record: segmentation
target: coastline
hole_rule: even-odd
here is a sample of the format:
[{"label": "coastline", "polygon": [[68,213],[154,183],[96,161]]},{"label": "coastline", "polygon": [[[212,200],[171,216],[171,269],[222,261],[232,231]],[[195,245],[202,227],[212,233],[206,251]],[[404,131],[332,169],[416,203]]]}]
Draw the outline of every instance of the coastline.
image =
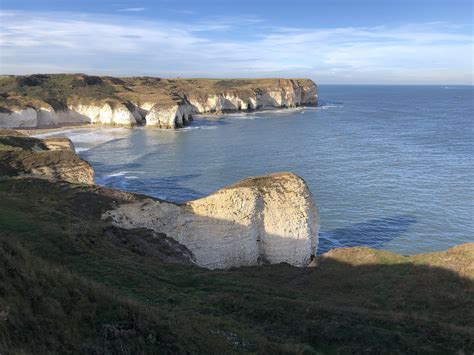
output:
[{"label": "coastline", "polygon": [[[337,248],[316,257],[307,255],[317,241],[309,238],[290,240],[297,230],[318,221],[308,204],[312,197],[303,180],[288,173],[247,179],[183,206],[119,190],[101,187],[93,184],[91,167],[65,144],[49,149],[54,140],[44,140],[7,134],[3,141],[0,189],[0,261],[7,271],[1,275],[8,290],[0,300],[3,320],[1,331],[6,335],[6,349],[63,352],[65,344],[76,352],[83,352],[85,342],[99,350],[105,340],[123,350],[126,340],[132,352],[183,349],[198,353],[217,346],[220,353],[231,353],[237,348],[248,353],[299,353],[303,351],[341,353],[350,348],[352,352],[397,352],[423,348],[440,353],[450,353],[453,348],[467,354],[473,350],[473,298],[468,296],[474,288],[474,243],[462,244],[444,251],[406,256],[365,247]],[[200,266],[222,267],[235,252],[240,253],[235,260],[237,266],[244,260],[240,256],[254,257],[247,266],[210,271]],[[295,253],[298,244],[308,253],[299,260],[312,262],[305,268],[297,261],[292,266],[281,252]],[[262,237],[270,248],[248,248]],[[217,265],[209,265],[205,261],[223,254],[225,258]],[[385,339],[395,330],[397,335],[391,343]],[[298,218],[306,210],[312,218]],[[256,255],[273,257],[274,263]],[[220,342],[221,334],[232,341]],[[262,234],[262,228],[267,226],[270,233]],[[312,236],[316,231],[310,228],[305,228]],[[278,237],[288,232],[288,238]]]},{"label": "coastline", "polygon": [[58,132],[68,129],[73,129],[90,128],[95,125],[88,123],[79,124],[73,123],[65,123],[60,125],[50,126],[31,128],[13,128],[11,129],[30,136]]},{"label": "coastline", "polygon": [[[317,85],[310,79],[275,78],[243,79],[167,79],[148,77],[126,77],[119,78],[81,74],[36,74],[28,76],[16,76],[0,78],[0,127],[7,128],[24,127],[39,128],[64,122],[83,122],[126,126],[143,125],[174,129],[184,127],[193,121],[194,115],[286,108],[317,104],[318,100]],[[59,93],[52,95],[49,88],[54,86]]]},{"label": "coastline", "polygon": [[[95,127],[100,128],[126,128],[133,129],[139,127],[144,127],[148,129],[164,129],[153,126],[148,126],[145,124],[131,126],[123,124],[112,124],[90,123],[85,122],[83,123],[64,123],[52,126],[8,128],[31,136],[41,135],[45,134],[58,132],[59,133],[65,130],[74,129],[90,129]],[[309,108],[319,107],[319,104],[306,104],[295,107],[277,107],[273,108],[249,110],[245,111],[241,110],[231,110],[219,112],[205,113],[196,114],[194,121],[201,120],[218,121],[228,117],[232,118],[232,115],[265,113],[278,112],[285,112],[300,111]],[[193,121],[184,126],[185,127],[193,126]],[[181,128],[174,128],[178,130]]]}]

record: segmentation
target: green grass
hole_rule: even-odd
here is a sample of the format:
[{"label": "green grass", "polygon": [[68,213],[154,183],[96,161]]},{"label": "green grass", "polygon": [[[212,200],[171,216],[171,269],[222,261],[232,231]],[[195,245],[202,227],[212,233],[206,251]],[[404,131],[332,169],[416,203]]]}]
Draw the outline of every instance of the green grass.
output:
[{"label": "green grass", "polygon": [[104,82],[99,77],[80,75],[82,74],[54,74],[46,75],[39,74],[35,75],[20,77],[6,77],[0,78],[0,100],[6,93],[14,93],[15,96],[31,98],[47,102],[55,108],[60,109],[66,101],[68,97],[75,95],[87,98],[101,99],[114,97],[114,90],[113,86]]},{"label": "green grass", "polygon": [[[1,266],[0,311],[9,314],[0,323],[0,352],[121,352],[125,353],[148,352],[230,353],[235,352],[278,353],[389,352],[429,352],[452,353],[462,349],[468,352],[474,350],[474,295],[473,277],[468,268],[474,261],[472,247],[452,252],[409,258],[389,253],[362,248],[347,249],[321,259],[318,268],[296,268],[285,264],[211,271],[192,266],[165,263],[157,256],[140,254],[129,243],[104,234],[107,224],[98,217],[121,197],[95,187],[21,178],[0,179],[0,224]],[[464,274],[454,272],[458,267]]]}]

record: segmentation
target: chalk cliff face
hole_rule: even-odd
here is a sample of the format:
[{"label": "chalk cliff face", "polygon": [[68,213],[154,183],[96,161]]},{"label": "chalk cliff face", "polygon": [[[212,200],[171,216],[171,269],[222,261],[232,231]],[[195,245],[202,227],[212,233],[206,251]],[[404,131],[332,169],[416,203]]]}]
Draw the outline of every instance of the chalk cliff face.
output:
[{"label": "chalk cliff face", "polygon": [[285,108],[296,107],[304,105],[317,105],[317,90],[314,82],[307,80],[279,79],[274,85],[263,88],[257,87],[247,88],[243,89],[238,87],[226,89],[220,92],[203,95],[202,93],[192,94],[188,97],[189,102],[194,108],[197,113],[229,112],[265,109]]},{"label": "chalk cliff face", "polygon": [[103,218],[122,228],[146,228],[163,233],[187,247],[193,254],[197,264],[207,268],[226,268],[236,266],[285,262],[298,266],[306,266],[317,251],[319,223],[319,216],[311,193],[302,179],[292,173],[281,173],[260,177],[250,178],[220,190],[207,197],[180,205],[149,199],[122,205],[115,209],[104,213]]},{"label": "chalk cliff face", "polygon": [[240,79],[230,80],[208,79],[190,79],[130,78],[95,77],[82,74],[68,75],[39,75],[0,77],[0,127],[9,128],[24,128],[44,127],[66,123],[84,123],[129,126],[145,124],[150,127],[177,128],[184,126],[191,122],[194,114],[230,112],[293,107],[317,104],[317,87],[310,79]]},{"label": "chalk cliff face", "polygon": [[31,128],[38,127],[38,122],[37,111],[33,108],[28,107],[23,109],[5,110],[0,110],[0,128]]},{"label": "chalk cliff face", "polygon": [[89,104],[84,104],[80,103],[76,105],[71,105],[65,113],[70,113],[68,118],[64,117],[62,119],[70,122],[74,120],[75,116],[83,117],[84,121],[90,120],[89,121],[94,124],[119,125],[130,126],[137,124],[137,120],[131,111],[122,103],[113,104],[115,103],[105,102],[107,103]]},{"label": "chalk cliff face", "polygon": [[189,124],[193,119],[192,117],[193,109],[189,104],[185,103],[181,103],[179,104],[173,104],[168,107],[164,107],[158,104],[154,105],[149,112],[145,115],[146,125],[151,127],[170,128],[180,128],[184,126]]}]

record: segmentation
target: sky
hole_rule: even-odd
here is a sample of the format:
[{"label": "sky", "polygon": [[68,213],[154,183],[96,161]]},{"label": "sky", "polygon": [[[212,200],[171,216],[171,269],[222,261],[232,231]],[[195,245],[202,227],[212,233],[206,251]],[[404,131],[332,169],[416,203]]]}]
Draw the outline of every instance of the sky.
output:
[{"label": "sky", "polygon": [[121,76],[196,77],[308,77],[320,84],[473,84],[474,43],[473,38],[473,2],[469,0],[269,0],[110,0],[56,0],[0,0],[0,74],[62,73],[66,72]]}]

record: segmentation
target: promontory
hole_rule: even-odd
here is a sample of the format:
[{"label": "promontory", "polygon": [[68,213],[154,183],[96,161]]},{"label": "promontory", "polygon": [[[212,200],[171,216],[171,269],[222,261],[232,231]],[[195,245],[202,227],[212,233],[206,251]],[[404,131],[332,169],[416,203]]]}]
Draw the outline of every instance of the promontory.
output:
[{"label": "promontory", "polygon": [[0,128],[30,128],[49,127],[67,124],[98,124],[131,126],[138,125],[165,128],[178,128],[189,124],[195,114],[218,113],[286,108],[318,104],[317,85],[311,79],[285,79],[279,78],[257,79],[165,79],[153,77],[126,77],[94,76],[82,74],[37,74],[24,76],[0,76]]}]

